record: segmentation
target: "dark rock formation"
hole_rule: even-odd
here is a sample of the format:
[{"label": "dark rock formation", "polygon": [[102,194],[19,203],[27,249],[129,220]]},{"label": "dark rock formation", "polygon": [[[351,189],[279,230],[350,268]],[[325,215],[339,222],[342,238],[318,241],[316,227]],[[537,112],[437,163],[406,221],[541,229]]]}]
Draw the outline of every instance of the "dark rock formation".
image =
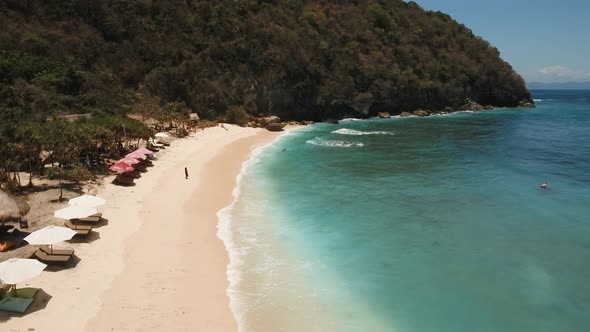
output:
[{"label": "dark rock formation", "polygon": [[534,108],[535,106],[534,102],[530,101],[523,101],[519,102],[519,107],[526,108]]},{"label": "dark rock formation", "polygon": [[422,117],[430,115],[431,112],[429,110],[419,109],[411,113],[414,115]]},{"label": "dark rock formation", "polygon": [[270,131],[282,131],[285,126],[285,124],[283,123],[275,122],[271,122],[266,125],[265,128]]},{"label": "dark rock formation", "polygon": [[460,107],[460,110],[463,111],[479,111],[484,110],[484,107],[478,103],[468,98],[467,98],[464,105]]},{"label": "dark rock formation", "polygon": [[274,116],[265,117],[256,119],[257,124],[262,127],[264,127],[269,124],[272,123],[278,123],[281,121],[279,117],[272,115]]},{"label": "dark rock formation", "polygon": [[414,115],[411,113],[407,112],[403,112],[399,115],[402,117],[408,117]]}]

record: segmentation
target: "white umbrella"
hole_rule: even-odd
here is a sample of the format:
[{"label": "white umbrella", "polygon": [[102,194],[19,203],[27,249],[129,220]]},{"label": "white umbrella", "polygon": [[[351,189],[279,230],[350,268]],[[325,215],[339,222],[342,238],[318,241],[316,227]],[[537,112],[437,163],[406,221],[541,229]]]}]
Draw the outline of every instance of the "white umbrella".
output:
[{"label": "white umbrella", "polygon": [[56,243],[63,242],[71,239],[71,238],[78,233],[68,228],[64,227],[50,225],[48,226],[33,232],[23,239],[32,245],[52,245]]},{"label": "white umbrella", "polygon": [[97,210],[95,208],[80,206],[68,206],[68,207],[58,210],[54,212],[54,216],[58,218],[65,219],[74,219],[85,218],[92,215],[97,213]]},{"label": "white umbrella", "polygon": [[164,132],[159,132],[161,133],[157,133],[153,136],[157,137],[162,138],[169,138],[170,136],[170,135]]},{"label": "white umbrella", "polygon": [[28,259],[12,258],[0,263],[0,281],[5,284],[11,285],[15,285],[26,280],[30,279],[39,275],[47,265],[42,263],[35,259]]},{"label": "white umbrella", "polygon": [[102,198],[96,196],[90,195],[83,195],[78,197],[70,199],[67,203],[71,206],[75,206],[92,207],[90,208],[96,207],[102,205],[106,203],[106,200]]}]

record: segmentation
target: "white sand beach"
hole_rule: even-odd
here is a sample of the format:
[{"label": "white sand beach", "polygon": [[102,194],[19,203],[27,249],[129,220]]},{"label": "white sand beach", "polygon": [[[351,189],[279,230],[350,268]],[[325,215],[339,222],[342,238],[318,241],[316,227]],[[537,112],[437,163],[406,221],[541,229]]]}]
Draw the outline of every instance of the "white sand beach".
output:
[{"label": "white sand beach", "polygon": [[[108,221],[107,225],[94,229],[97,233],[90,241],[61,245],[74,249],[79,261],[74,267],[54,272],[48,271],[18,287],[38,287],[48,294],[46,306],[23,316],[12,316],[0,318],[0,331],[237,331],[237,326],[229,307],[226,270],[228,257],[222,242],[216,237],[217,211],[231,203],[233,186],[242,164],[256,147],[270,143],[278,134],[259,129],[225,125],[225,129],[220,127],[208,128],[188,138],[174,141],[170,147],[157,153],[154,165],[131,187],[120,187],[110,183],[112,177],[108,177],[103,185],[90,191],[108,200],[100,210]],[[185,180],[184,167],[188,168],[189,178]]]}]

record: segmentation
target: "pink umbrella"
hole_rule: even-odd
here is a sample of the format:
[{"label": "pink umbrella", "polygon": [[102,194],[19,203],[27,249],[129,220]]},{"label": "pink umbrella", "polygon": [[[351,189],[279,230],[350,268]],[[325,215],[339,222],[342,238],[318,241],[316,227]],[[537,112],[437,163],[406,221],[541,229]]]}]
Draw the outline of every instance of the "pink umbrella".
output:
[{"label": "pink umbrella", "polygon": [[138,152],[145,155],[152,155],[153,153],[153,152],[143,147],[141,148],[140,148],[133,152]]},{"label": "pink umbrella", "polygon": [[134,169],[133,167],[126,163],[120,161],[109,167],[109,169],[118,173],[122,173],[130,171],[133,171]]},{"label": "pink umbrella", "polygon": [[127,157],[124,158],[120,159],[120,160],[116,162],[119,163],[121,162],[129,165],[133,165],[139,163],[140,161],[136,159]]},{"label": "pink umbrella", "polygon": [[146,158],[145,154],[135,151],[126,155],[126,158],[145,159]]}]

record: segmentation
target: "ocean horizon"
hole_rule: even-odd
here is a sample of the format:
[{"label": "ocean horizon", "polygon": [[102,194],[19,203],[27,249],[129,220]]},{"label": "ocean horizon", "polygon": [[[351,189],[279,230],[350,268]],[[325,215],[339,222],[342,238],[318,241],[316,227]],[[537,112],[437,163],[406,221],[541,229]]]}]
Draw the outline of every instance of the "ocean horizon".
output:
[{"label": "ocean horizon", "polygon": [[[257,150],[243,166],[231,205],[219,212],[219,233],[230,255],[228,295],[241,331],[394,331],[399,332],[458,331],[586,331],[590,323],[590,288],[586,286],[590,276],[587,260],[590,255],[590,131],[590,91],[533,90],[536,109],[503,108],[482,112],[460,112],[439,116],[343,121],[338,124],[319,123],[285,134],[271,144]],[[546,181],[549,189],[539,188]]]}]

